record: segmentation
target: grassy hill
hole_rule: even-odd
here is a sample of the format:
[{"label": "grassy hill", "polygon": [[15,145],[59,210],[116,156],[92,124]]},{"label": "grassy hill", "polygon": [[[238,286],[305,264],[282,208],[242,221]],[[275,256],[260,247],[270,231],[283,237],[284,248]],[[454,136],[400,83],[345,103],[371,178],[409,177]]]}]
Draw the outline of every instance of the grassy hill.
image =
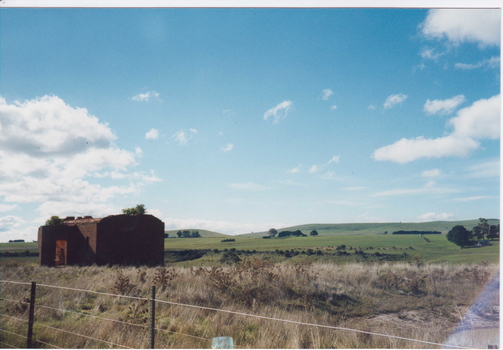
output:
[{"label": "grassy hill", "polygon": [[[444,234],[457,225],[461,225],[470,230],[478,224],[479,220],[474,218],[474,220],[452,221],[439,221],[415,223],[400,222],[398,223],[354,223],[332,224],[308,224],[300,225],[278,229],[278,232],[286,230],[291,231],[299,230],[308,235],[312,230],[316,230],[319,234],[324,236],[341,235],[372,235],[387,232],[390,234],[395,231],[404,230],[429,231],[439,231]],[[239,236],[261,236],[268,235],[267,231],[237,235]],[[499,219],[488,219],[489,225],[495,225],[499,224]]]},{"label": "grassy hill", "polygon": [[229,237],[229,235],[212,231],[200,229],[185,229],[177,230],[179,229],[175,230],[165,230],[165,233],[169,234],[169,237],[177,237],[177,232],[186,230],[189,231],[198,231],[201,236],[201,237],[206,238],[212,237],[216,238],[220,238],[224,239]]}]

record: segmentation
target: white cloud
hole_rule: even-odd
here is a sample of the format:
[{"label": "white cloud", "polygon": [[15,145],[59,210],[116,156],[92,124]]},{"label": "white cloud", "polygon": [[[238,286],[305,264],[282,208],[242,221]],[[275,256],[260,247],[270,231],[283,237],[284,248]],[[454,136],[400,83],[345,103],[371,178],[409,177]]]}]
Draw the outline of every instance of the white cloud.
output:
[{"label": "white cloud", "polygon": [[484,162],[470,166],[467,170],[468,172],[468,177],[473,178],[500,178],[500,163],[499,159],[495,160]]},{"label": "white cloud", "polygon": [[455,193],[459,192],[459,190],[451,188],[426,186],[422,188],[406,189],[398,189],[379,192],[372,195],[372,197],[381,197],[398,196],[408,195],[431,194],[438,194]]},{"label": "white cloud", "polygon": [[396,105],[401,103],[406,100],[408,96],[403,94],[396,94],[394,95],[390,95],[385,101],[383,105],[384,108],[387,109],[394,107]]},{"label": "white cloud", "polygon": [[339,179],[336,175],[336,173],[331,171],[327,172],[321,176],[322,179],[329,180],[335,180]]},{"label": "white cloud", "polygon": [[222,151],[227,152],[231,151],[233,149],[234,145],[232,144],[227,144],[226,146],[221,148]]},{"label": "white cloud", "polygon": [[355,187],[348,187],[342,188],[343,190],[354,191],[358,191],[366,189],[368,187],[357,186]]},{"label": "white cloud", "polygon": [[481,68],[485,67],[495,69],[495,68],[499,68],[500,64],[500,58],[498,57],[491,57],[490,59],[486,59],[478,62],[476,64],[456,63],[454,66],[455,68],[465,70],[469,70]]},{"label": "white cloud", "polygon": [[485,199],[490,197],[487,196],[473,196],[471,197],[456,198],[452,200],[454,201],[465,202],[475,201]]},{"label": "white cloud", "polygon": [[268,187],[251,182],[248,182],[244,183],[235,183],[229,184],[230,189],[244,190],[259,191],[264,190],[270,188]]},{"label": "white cloud", "polygon": [[377,107],[373,105],[369,105],[367,108],[370,110],[375,110],[376,108]]},{"label": "white cloud", "polygon": [[331,95],[333,95],[333,91],[330,89],[324,89],[322,92],[322,99],[324,100],[328,100]]},{"label": "white cloud", "polygon": [[315,173],[319,171],[320,170],[320,166],[316,165],[312,165],[310,169],[309,168],[309,173]]},{"label": "white cloud", "polygon": [[461,103],[465,102],[465,95],[457,95],[452,98],[444,100],[434,100],[432,101],[428,99],[424,106],[424,110],[428,115],[435,114],[449,114],[453,112]]},{"label": "white cloud", "polygon": [[114,205],[106,202],[94,201],[90,197],[90,202],[60,201],[49,201],[45,202],[36,209],[40,216],[41,224],[53,215],[57,215],[61,217],[72,216],[82,216],[89,215],[95,217],[102,217],[110,215],[112,213],[120,213],[121,209]]},{"label": "white cloud", "polygon": [[0,232],[7,232],[15,229],[25,222],[26,221],[21,218],[16,216],[9,215],[9,216],[0,217]]},{"label": "white cloud", "polygon": [[150,131],[145,134],[145,138],[148,139],[154,140],[159,138],[159,131],[157,129],[153,128]]},{"label": "white cloud", "polygon": [[300,172],[300,170],[301,166],[299,165],[298,167],[287,170],[288,173],[292,173],[294,174]]},{"label": "white cloud", "polygon": [[448,124],[454,127],[453,135],[457,137],[461,137],[477,139],[499,139],[500,135],[500,94],[487,99],[482,99],[473,103],[472,105],[458,111],[457,116],[449,120]]},{"label": "white cloud", "polygon": [[338,155],[339,156],[334,156],[328,161],[327,165],[332,163],[336,163],[339,164],[340,156]]},{"label": "white cloud", "polygon": [[13,210],[17,208],[19,207],[16,205],[10,205],[4,204],[0,204],[0,212],[5,212]]},{"label": "white cloud", "polygon": [[[322,170],[323,169],[330,164],[335,163],[339,164],[340,157],[338,154],[337,156],[333,156],[326,164],[320,165],[312,165],[308,172],[311,174],[315,173]],[[329,172],[322,176],[324,177],[321,177],[325,179],[334,178],[330,176],[336,174],[332,172]]]},{"label": "white cloud", "polygon": [[[440,57],[444,55],[446,53],[443,53],[435,52],[435,49],[429,48],[424,48],[422,52],[421,53],[421,57],[427,59],[436,60]],[[425,67],[421,67],[419,68],[423,68]]]},{"label": "white cloud", "polygon": [[429,188],[431,188],[435,186],[436,184],[436,182],[432,180],[428,181],[424,186],[424,187]]},{"label": "white cloud", "polygon": [[197,129],[192,128],[190,129],[189,130],[193,133],[198,133]]},{"label": "white cloud", "polygon": [[458,44],[464,42],[475,42],[482,46],[498,46],[500,43],[500,9],[433,9],[428,12],[426,20],[421,26],[422,32],[426,37],[438,39],[446,39],[454,44]]},{"label": "white cloud", "polygon": [[337,108],[337,106],[336,105],[332,105],[331,108],[331,110],[336,110]]},{"label": "white cloud", "polygon": [[450,136],[433,139],[426,139],[423,137],[418,137],[414,139],[402,139],[391,145],[385,146],[374,151],[372,156],[376,160],[383,161],[385,160],[400,163],[405,163],[422,158],[440,158],[448,156],[466,157],[472,151],[476,149],[480,146],[479,142],[469,139],[458,138]]},{"label": "white cloud", "polygon": [[[45,96],[41,98],[8,104],[4,99],[0,99],[0,122],[2,129],[0,136],[0,195],[5,201],[17,203],[41,203],[37,210],[44,214],[58,215],[50,208],[71,211],[75,208],[86,205],[91,210],[104,206],[110,207],[109,201],[119,196],[139,192],[142,185],[155,178],[154,174],[147,175],[137,171],[133,177],[129,169],[137,165],[138,148],[135,153],[118,148],[115,143],[117,137],[106,124],[100,122],[97,117],[93,116],[84,108],[75,108],[68,105],[57,96]],[[130,180],[124,185],[117,184],[104,186],[94,182],[106,172],[114,175],[113,179],[120,182],[121,175]]]},{"label": "white cloud", "polygon": [[438,214],[433,212],[429,212],[419,216],[418,219],[423,222],[434,221],[443,221],[452,219],[455,215],[454,214],[446,213]]},{"label": "white cloud", "polygon": [[180,130],[171,136],[174,138],[179,145],[187,145],[188,141],[193,137],[191,136],[187,136],[187,135],[184,130]]},{"label": "white cloud", "polygon": [[437,177],[441,175],[442,174],[441,170],[437,169],[432,169],[430,170],[426,170],[421,173],[422,178],[423,177],[427,177],[429,178],[433,177]]},{"label": "white cloud", "polygon": [[498,139],[500,134],[500,94],[487,99],[482,99],[475,102],[470,106],[462,109],[457,112],[457,116],[452,118],[447,122],[447,126],[453,127],[452,133],[446,136],[433,139],[427,139],[421,136],[414,139],[402,139],[391,145],[385,146],[374,151],[372,157],[376,160],[387,160],[399,163],[404,163],[423,158],[439,158],[448,156],[465,157],[469,155],[472,151],[479,148],[481,143],[476,140],[487,139]]},{"label": "white cloud", "polygon": [[152,98],[160,99],[159,98],[159,93],[158,93],[154,91],[148,91],[150,92],[142,93],[141,93],[130,98],[131,100],[139,102],[147,102]]},{"label": "white cloud", "polygon": [[0,149],[4,152],[18,152],[33,157],[40,158],[52,156],[63,157],[71,154],[84,152],[92,148],[106,148],[117,138],[106,124],[101,124],[97,118],[89,114],[86,108],[74,108],[65,104],[63,100],[56,96],[45,96],[32,100],[28,100],[23,103],[17,101],[13,104],[7,104],[4,99],[0,106],[0,119],[2,126],[2,131],[0,135]]},{"label": "white cloud", "polygon": [[292,109],[293,105],[292,101],[284,101],[282,102],[276,106],[268,110],[264,115],[264,120],[269,120],[267,119],[272,118],[272,120],[273,124],[277,124],[280,121],[286,118],[288,114]]}]

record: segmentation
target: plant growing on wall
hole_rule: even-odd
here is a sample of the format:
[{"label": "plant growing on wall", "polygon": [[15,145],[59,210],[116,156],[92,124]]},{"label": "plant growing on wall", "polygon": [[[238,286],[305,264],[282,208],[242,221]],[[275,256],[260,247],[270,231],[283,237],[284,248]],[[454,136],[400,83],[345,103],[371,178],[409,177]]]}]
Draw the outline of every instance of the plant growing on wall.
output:
[{"label": "plant growing on wall", "polygon": [[137,215],[141,215],[146,214],[146,210],[144,205],[142,204],[140,204],[135,207],[122,209],[123,214],[129,215],[132,216]]},{"label": "plant growing on wall", "polygon": [[58,216],[51,216],[51,218],[46,221],[45,226],[56,226],[61,224],[63,220]]}]

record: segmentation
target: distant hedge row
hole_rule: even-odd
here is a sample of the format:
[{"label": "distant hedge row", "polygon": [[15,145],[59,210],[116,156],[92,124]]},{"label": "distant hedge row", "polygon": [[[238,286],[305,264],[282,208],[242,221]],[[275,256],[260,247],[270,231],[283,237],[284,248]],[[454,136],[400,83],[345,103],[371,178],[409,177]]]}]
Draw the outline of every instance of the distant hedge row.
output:
[{"label": "distant hedge row", "polygon": [[396,231],[391,234],[421,234],[441,234],[441,232],[437,231],[409,231],[399,230],[401,231]]},{"label": "distant hedge row", "polygon": [[0,257],[37,257],[39,256],[39,252],[31,252],[27,250],[28,251],[18,252],[10,252],[8,251],[4,252],[0,252]]}]

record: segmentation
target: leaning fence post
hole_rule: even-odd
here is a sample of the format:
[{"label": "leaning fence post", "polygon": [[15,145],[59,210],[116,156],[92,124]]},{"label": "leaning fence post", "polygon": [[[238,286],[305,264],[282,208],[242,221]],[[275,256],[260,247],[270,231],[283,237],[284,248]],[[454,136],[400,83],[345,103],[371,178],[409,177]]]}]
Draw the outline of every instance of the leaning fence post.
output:
[{"label": "leaning fence post", "polygon": [[27,344],[27,348],[32,348],[32,338],[33,332],[34,316],[34,312],[36,289],[36,282],[31,282],[31,292],[30,297],[29,316],[28,325]]},{"label": "leaning fence post", "polygon": [[153,349],[155,348],[155,295],[156,293],[155,286],[152,286],[151,289],[150,311],[150,348]]}]

